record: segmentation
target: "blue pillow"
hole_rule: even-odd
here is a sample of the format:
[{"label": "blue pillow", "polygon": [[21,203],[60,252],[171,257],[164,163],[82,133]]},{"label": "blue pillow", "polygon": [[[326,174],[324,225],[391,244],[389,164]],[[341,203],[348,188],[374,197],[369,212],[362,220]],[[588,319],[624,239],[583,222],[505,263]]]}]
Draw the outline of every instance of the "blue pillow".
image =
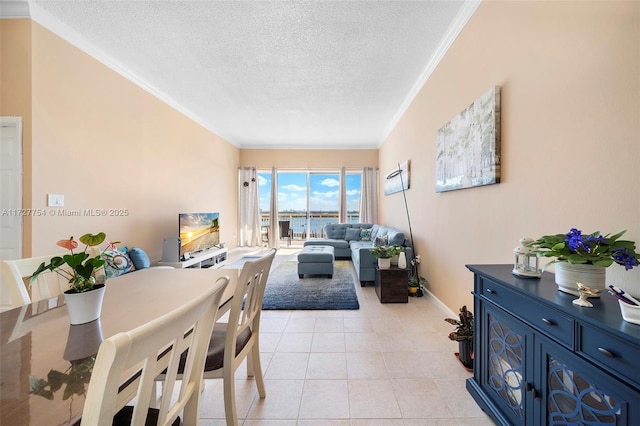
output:
[{"label": "blue pillow", "polygon": [[140,248],[135,247],[130,249],[128,253],[130,258],[134,265],[136,270],[141,269],[150,268],[150,260],[148,256],[145,251]]},{"label": "blue pillow", "polygon": [[360,240],[360,229],[358,228],[347,228],[346,231],[345,240],[348,241]]},{"label": "blue pillow", "polygon": [[134,271],[136,269],[126,249],[120,249],[115,251],[111,250],[105,250],[103,254],[105,261],[105,266],[104,264],[106,278],[111,278]]},{"label": "blue pillow", "polygon": [[360,239],[363,241],[371,241],[371,231],[373,230],[369,229],[361,228],[360,231]]}]

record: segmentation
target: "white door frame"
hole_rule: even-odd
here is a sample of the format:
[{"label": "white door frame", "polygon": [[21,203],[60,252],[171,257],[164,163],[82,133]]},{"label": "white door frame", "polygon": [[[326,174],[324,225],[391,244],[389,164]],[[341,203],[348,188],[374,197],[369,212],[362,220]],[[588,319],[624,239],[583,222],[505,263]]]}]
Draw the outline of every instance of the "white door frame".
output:
[{"label": "white door frame", "polygon": [[0,138],[1,144],[0,149],[2,178],[0,184],[1,189],[0,194],[0,259],[18,259],[23,257],[23,239],[24,219],[22,198],[23,194],[23,147],[22,132],[23,118],[18,116],[0,116]]}]

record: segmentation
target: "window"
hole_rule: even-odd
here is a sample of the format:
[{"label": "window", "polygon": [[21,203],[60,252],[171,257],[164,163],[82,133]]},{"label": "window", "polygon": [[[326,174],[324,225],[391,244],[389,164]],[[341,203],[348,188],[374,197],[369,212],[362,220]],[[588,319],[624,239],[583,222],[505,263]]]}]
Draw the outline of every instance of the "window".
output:
[{"label": "window", "polygon": [[[298,240],[322,236],[322,231],[324,224],[338,222],[340,183],[340,173],[336,171],[307,171],[303,172],[289,171],[279,171],[277,195],[278,199],[278,220],[289,220],[293,231],[293,238]],[[347,220],[352,223],[359,222],[359,211],[361,184],[361,172],[346,172],[345,178],[347,201]],[[266,171],[258,173],[259,187],[260,210],[263,225],[268,225],[269,220],[271,193],[271,173]]]}]

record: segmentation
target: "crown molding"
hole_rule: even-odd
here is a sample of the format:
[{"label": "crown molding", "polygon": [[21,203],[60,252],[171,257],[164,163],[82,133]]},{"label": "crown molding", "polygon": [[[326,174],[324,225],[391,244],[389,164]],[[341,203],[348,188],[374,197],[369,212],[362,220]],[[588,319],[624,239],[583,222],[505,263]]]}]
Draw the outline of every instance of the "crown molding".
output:
[{"label": "crown molding", "polygon": [[92,43],[79,33],[66,25],[36,4],[31,3],[31,19],[44,27],[93,58],[158,99],[162,102],[173,108],[198,124],[234,146],[238,147],[238,144],[228,139],[220,132],[212,128],[209,123],[162,91],[153,86],[146,83],[144,79],[132,72],[125,66]]},{"label": "crown molding", "polygon": [[0,0],[0,19],[13,19],[30,18],[30,13],[29,2],[22,0]]},{"label": "crown molding", "polygon": [[394,116],[387,129],[382,140],[378,144],[378,148],[382,146],[407,110],[455,40],[465,26],[480,4],[483,0],[472,0],[465,3],[453,21],[439,45],[425,67],[419,78],[403,102]]}]

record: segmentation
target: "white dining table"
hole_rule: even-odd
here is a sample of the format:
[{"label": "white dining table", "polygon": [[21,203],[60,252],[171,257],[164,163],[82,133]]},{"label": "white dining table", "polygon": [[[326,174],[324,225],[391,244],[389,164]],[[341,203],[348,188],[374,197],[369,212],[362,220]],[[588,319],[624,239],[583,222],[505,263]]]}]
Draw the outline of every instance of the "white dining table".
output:
[{"label": "white dining table", "polygon": [[[96,354],[101,341],[120,332],[130,330],[165,314],[187,302],[214,284],[219,276],[229,276],[230,282],[223,294],[218,314],[218,319],[228,310],[236,285],[239,271],[234,269],[176,269],[150,268],[133,272],[108,280],[100,319],[88,324],[71,326],[62,295],[0,313],[0,425],[23,426],[65,425],[72,424],[80,418],[84,407],[84,395],[90,378],[91,368],[86,368],[92,356]],[[57,382],[63,384],[57,389],[53,389]]]}]

